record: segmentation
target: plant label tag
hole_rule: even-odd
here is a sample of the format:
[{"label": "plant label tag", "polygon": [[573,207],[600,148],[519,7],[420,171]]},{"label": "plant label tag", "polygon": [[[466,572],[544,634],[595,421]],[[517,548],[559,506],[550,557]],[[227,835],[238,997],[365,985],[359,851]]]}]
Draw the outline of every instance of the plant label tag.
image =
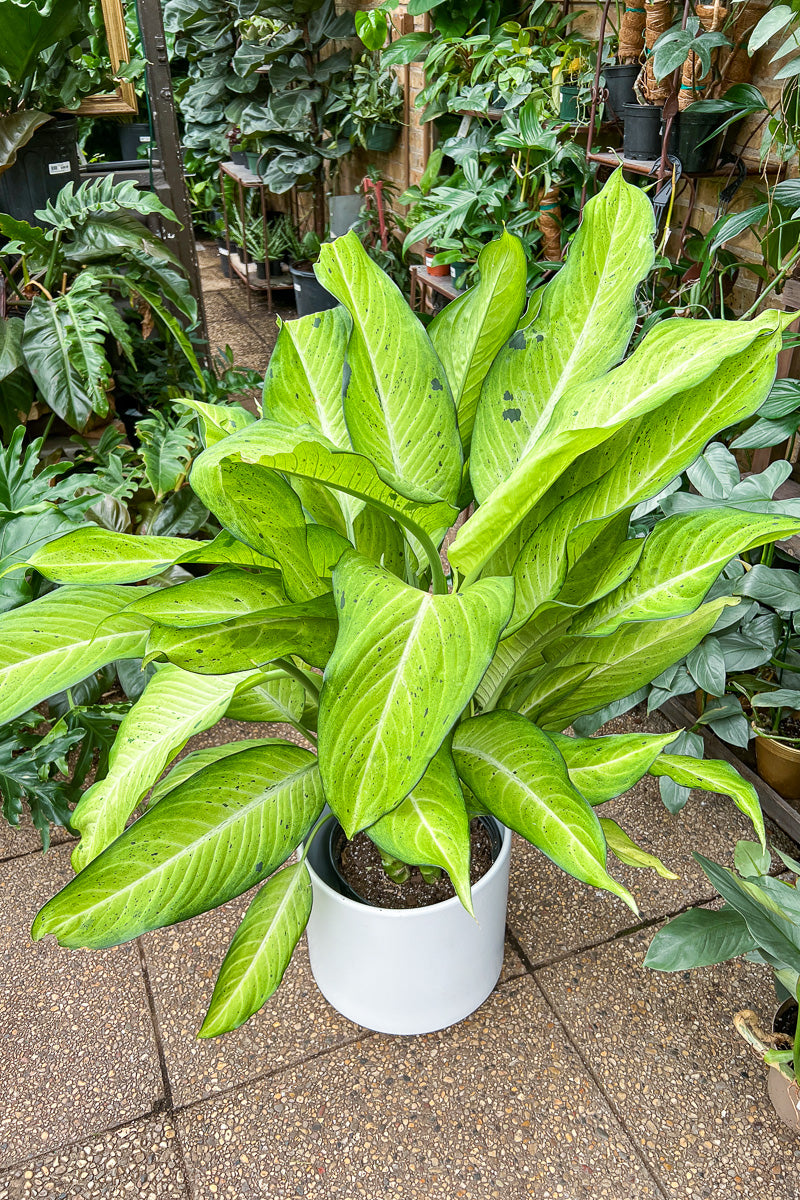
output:
[{"label": "plant label tag", "polygon": [[148,143],[150,140],[149,135],[141,135],[143,136],[139,136],[139,143]]},{"label": "plant label tag", "polygon": [[68,174],[71,170],[71,163],[67,161],[65,162],[58,162],[50,163],[48,167],[49,173],[51,175],[57,175]]}]

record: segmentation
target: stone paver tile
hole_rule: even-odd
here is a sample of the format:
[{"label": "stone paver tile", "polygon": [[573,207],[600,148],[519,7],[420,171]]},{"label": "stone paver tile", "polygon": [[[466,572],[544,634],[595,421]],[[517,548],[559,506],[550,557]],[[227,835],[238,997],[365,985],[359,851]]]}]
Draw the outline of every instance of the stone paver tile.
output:
[{"label": "stone paver tile", "polygon": [[649,971],[641,965],[654,931],[646,930],[544,969],[536,974],[593,1072],[615,1103],[630,1133],[639,1143],[668,1194],[693,1200],[718,1200],[739,1195],[751,1200],[796,1200],[800,1191],[800,1142],[775,1116],[766,1093],[766,1068],[733,1030],[732,1017],[737,1010],[752,1006],[766,1018],[776,1006],[769,970],[742,960],[689,973],[665,974]]},{"label": "stone paver tile", "polygon": [[169,1200],[180,1200],[188,1195],[174,1127],[163,1120],[155,1118],[90,1137],[59,1152],[19,1166],[0,1176],[0,1200]]},{"label": "stone paver tile", "polygon": [[[333,1048],[358,1037],[363,1030],[335,1011],[321,995],[311,973],[305,939],[301,940],[279,989],[264,1007],[239,1029],[216,1039],[196,1039],[211,997],[215,978],[236,928],[254,894],[254,890],[224,906],[178,926],[145,936],[142,941],[174,1103],[183,1105],[297,1063],[319,1051]],[[524,963],[509,942],[506,947],[501,983],[525,972]]]},{"label": "stone paver tile", "polygon": [[0,989],[0,1027],[3,1031],[0,1059],[3,1099],[0,1109],[0,1166],[43,1151],[51,1151],[89,1132],[148,1114],[162,1097],[161,1073],[137,947],[132,944],[105,951],[77,951],[60,948],[52,937],[33,944],[28,931],[39,907],[72,878],[66,845],[44,855],[32,855],[3,864],[0,883],[2,985]]},{"label": "stone paver tile", "polygon": [[[18,827],[12,827],[0,816],[0,860],[22,856],[41,849],[41,837],[31,820],[28,811],[23,813]],[[50,845],[54,846],[74,840],[71,834],[61,826],[51,826]]]},{"label": "stone paver tile", "polygon": [[376,1035],[323,1056],[296,1069],[192,1107],[176,1116],[195,1200],[308,1196],[341,1200],[490,1200],[555,1199],[642,1200],[658,1193],[631,1144],[564,1038],[563,1031],[528,977],[501,987],[473,1017],[449,1030],[423,1037],[391,1038]]},{"label": "stone paver tile", "polygon": [[[680,879],[665,880],[652,871],[626,867],[609,855],[609,871],[632,891],[644,918],[652,920],[713,896],[713,889],[691,854],[698,849],[708,857],[732,865],[735,842],[740,838],[755,838],[751,824],[727,798],[696,791],[681,812],[671,815],[661,801],[657,780],[647,776],[624,795],[597,808],[598,815],[613,818],[644,849],[658,856]],[[573,880],[524,840],[516,837],[512,857],[508,922],[526,955],[534,965],[607,939],[638,924],[637,918],[620,899]],[[669,727],[660,713],[645,717],[635,711],[605,726],[603,733],[666,731]],[[793,844],[775,829],[768,836],[784,849]]]}]

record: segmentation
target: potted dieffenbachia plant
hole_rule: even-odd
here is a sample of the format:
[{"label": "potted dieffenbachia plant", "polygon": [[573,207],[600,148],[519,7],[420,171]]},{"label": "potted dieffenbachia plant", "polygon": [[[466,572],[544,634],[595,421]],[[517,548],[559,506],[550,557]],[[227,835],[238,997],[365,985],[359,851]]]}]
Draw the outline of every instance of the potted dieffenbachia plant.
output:
[{"label": "potted dieffenbachia plant", "polygon": [[[672,735],[575,738],[561,733],[572,721],[640,688],[700,641],[735,598],[703,599],[727,560],[749,548],[798,531],[799,521],[723,508],[664,520],[648,538],[628,539],[628,515],[689,465],[713,436],[757,411],[772,385],[785,316],[771,311],[748,322],[664,320],[625,358],[636,320],[635,291],[652,266],[654,222],[649,199],[618,172],[589,204],[565,265],[524,311],[526,266],[520,242],[506,233],[481,253],[479,284],[445,308],[426,330],[352,233],[322,247],[316,274],[342,305],[283,326],[265,380],[262,420],[195,402],[208,446],[192,467],[191,485],[223,527],[213,542],[124,535],[88,527],[49,543],[30,563],[61,588],[0,620],[0,720],[6,721],[113,660],[137,658],[161,664],[121,727],[106,777],[89,788],[74,811],[76,878],[46,904],[33,923],[34,939],[53,933],[65,947],[106,947],[206,911],[262,883],[223,963],[201,1035],[234,1029],[261,1006],[277,985],[308,919],[312,965],[321,988],[346,1014],[379,1028],[437,1027],[479,1004],[499,972],[495,908],[504,899],[510,833],[514,829],[575,878],[636,904],[607,866],[608,851],[625,862],[641,857],[622,830],[593,810],[648,772],[729,795],[765,837],[756,794],[730,766],[663,753]],[[375,907],[342,895],[319,848],[327,841],[326,803],[341,826],[347,849],[363,832],[394,872],[405,865],[447,872],[458,896],[414,910]],[[315,749],[267,739],[200,750],[160,777],[187,738],[227,714],[294,724]],[[470,889],[470,818],[476,814],[494,845],[486,874]],[[217,569],[177,586],[140,586],[177,563],[201,562]],[[391,997],[414,1021],[385,1016],[379,964],[389,971]],[[439,553],[446,533],[475,500],[449,551],[450,575]],[[338,979],[327,976],[326,938],[339,937]],[[127,820],[155,783],[148,810],[126,830]],[[467,963],[440,952],[443,940],[466,951]],[[371,968],[376,937],[385,949]]]}]

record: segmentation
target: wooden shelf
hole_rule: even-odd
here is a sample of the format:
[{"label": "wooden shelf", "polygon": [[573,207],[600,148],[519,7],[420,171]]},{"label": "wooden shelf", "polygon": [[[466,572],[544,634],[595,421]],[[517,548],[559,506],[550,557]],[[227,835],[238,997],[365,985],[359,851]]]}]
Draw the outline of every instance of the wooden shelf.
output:
[{"label": "wooden shelf", "polygon": [[241,258],[235,251],[231,251],[229,259],[230,265],[237,275],[255,289],[260,290],[267,290],[268,286],[273,290],[289,290],[293,291],[294,287],[291,275],[285,272],[280,275],[270,275],[269,280],[257,277],[257,263],[244,264]]},{"label": "wooden shelf", "polygon": [[220,163],[220,170],[225,174],[234,179],[244,187],[265,187],[262,178],[250,171],[249,168],[240,166],[231,162]]}]

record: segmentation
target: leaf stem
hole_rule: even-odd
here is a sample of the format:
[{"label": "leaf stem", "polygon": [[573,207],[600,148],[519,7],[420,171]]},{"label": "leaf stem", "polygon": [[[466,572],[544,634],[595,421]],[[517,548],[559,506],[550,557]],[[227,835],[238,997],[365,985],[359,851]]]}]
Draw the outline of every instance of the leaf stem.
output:
[{"label": "leaf stem", "polygon": [[800,258],[800,249],[798,249],[790,258],[782,269],[778,272],[774,278],[765,288],[746,312],[742,316],[739,320],[745,320],[751,317],[763,301],[778,285],[789,273]]},{"label": "leaf stem", "polygon": [[273,660],[275,666],[279,666],[282,671],[301,684],[314,701],[319,700],[320,686],[316,682],[316,677],[311,676],[286,658],[277,658]]}]

